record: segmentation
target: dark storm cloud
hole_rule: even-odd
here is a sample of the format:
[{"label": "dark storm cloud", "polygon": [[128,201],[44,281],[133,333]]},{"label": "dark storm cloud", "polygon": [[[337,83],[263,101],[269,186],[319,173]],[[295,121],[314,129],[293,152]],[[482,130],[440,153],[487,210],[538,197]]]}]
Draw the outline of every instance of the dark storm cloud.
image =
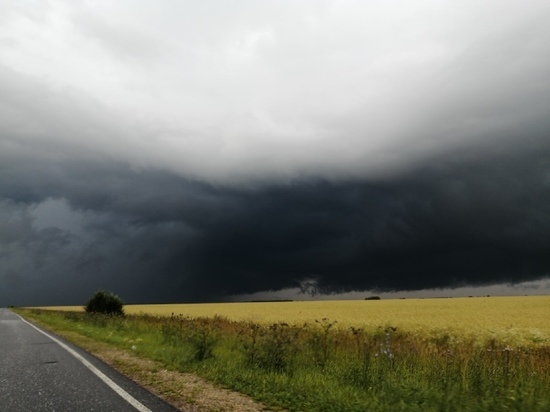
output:
[{"label": "dark storm cloud", "polygon": [[392,290],[408,290],[523,281],[550,274],[549,239],[549,147],[543,143],[534,151],[515,148],[515,152],[477,155],[471,158],[437,160],[431,165],[386,182],[308,183],[267,188],[244,196],[239,209],[208,230],[193,249],[198,274],[221,273],[215,282],[198,275],[195,281],[203,290],[220,294],[239,293],[296,286],[304,279],[316,279],[320,292],[329,293],[369,289]]},{"label": "dark storm cloud", "polygon": [[175,2],[120,1],[115,4],[54,0],[37,6],[9,0],[0,4],[0,306],[8,297],[15,304],[80,303],[97,288],[113,289],[131,301],[169,301],[221,299],[231,295],[296,288],[329,294],[357,290],[415,290],[536,280],[549,274],[550,95],[549,4],[541,0],[519,4],[513,1],[383,2],[296,1],[271,3]]},{"label": "dark storm cloud", "polygon": [[[436,158],[403,174],[386,179],[342,181],[304,180],[286,184],[265,184],[254,187],[220,187],[185,179],[165,171],[135,170],[120,164],[79,161],[52,164],[38,159],[30,163],[1,158],[10,175],[0,181],[6,216],[25,205],[27,209],[3,228],[1,241],[4,261],[3,282],[21,289],[25,281],[38,287],[33,296],[48,289],[52,299],[42,293],[41,301],[47,303],[70,300],[64,293],[69,290],[81,300],[94,288],[111,287],[132,301],[166,301],[222,299],[229,295],[299,287],[304,281],[313,280],[318,291],[329,294],[357,290],[413,290],[534,280],[550,274],[550,238],[550,149],[547,139],[530,137],[519,146],[511,141],[491,150],[474,147]],[[83,234],[33,228],[30,209],[49,198],[65,199],[69,206],[83,217]],[[57,293],[51,282],[61,286]]]}]

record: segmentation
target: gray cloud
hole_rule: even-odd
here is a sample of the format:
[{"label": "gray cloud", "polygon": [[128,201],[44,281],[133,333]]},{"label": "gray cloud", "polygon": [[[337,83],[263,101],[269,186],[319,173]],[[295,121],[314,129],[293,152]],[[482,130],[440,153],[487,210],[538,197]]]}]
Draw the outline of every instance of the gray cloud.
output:
[{"label": "gray cloud", "polygon": [[369,173],[388,173],[419,158],[483,139],[499,140],[510,129],[547,113],[549,82],[546,75],[550,57],[545,46],[550,39],[547,23],[548,5],[537,1],[519,7],[513,2],[466,2],[435,5],[429,3],[389,5],[382,3],[295,2],[270,5],[243,2],[231,8],[213,1],[198,5],[167,3],[156,7],[140,2],[95,7],[59,1],[44,9],[39,19],[25,8],[11,6],[0,37],[18,44],[0,51],[7,109],[17,109],[21,118],[39,128],[20,131],[19,140],[35,143],[37,132],[48,135],[40,141],[54,140],[99,152],[137,167],[151,166],[210,181],[236,183],[261,177],[287,179],[302,175],[359,178]]},{"label": "gray cloud", "polygon": [[402,3],[393,7],[386,2],[285,2],[274,4],[243,2],[229,7],[223,2],[149,4],[145,2],[88,5],[55,0],[36,9],[8,1],[0,10],[0,147],[0,299],[29,303],[81,302],[95,288],[110,287],[134,301],[202,300],[303,287],[306,281],[325,294],[367,290],[413,290],[535,281],[550,274],[548,257],[550,149],[548,134],[550,102],[548,5],[540,0],[520,5],[516,2]]},{"label": "gray cloud", "polygon": [[[147,170],[136,171],[125,165],[94,162],[78,162],[52,165],[46,162],[9,163],[9,169],[18,179],[17,185],[6,179],[1,181],[2,192],[12,199],[3,217],[20,214],[3,232],[2,245],[11,245],[3,259],[12,262],[2,274],[13,283],[14,274],[39,285],[54,278],[71,286],[75,300],[84,299],[91,289],[109,286],[134,301],[219,300],[231,295],[297,288],[306,280],[315,280],[318,291],[329,294],[363,290],[399,291],[524,282],[549,276],[548,244],[550,187],[548,163],[550,148],[546,140],[531,138],[520,147],[513,141],[493,152],[476,147],[432,160],[391,179],[331,181],[310,179],[248,187],[212,186],[163,171]],[[43,228],[45,218],[35,211],[56,208],[70,215],[65,228]],[[43,303],[69,300],[53,292],[51,298],[42,296]],[[35,258],[14,270],[28,255]],[[10,233],[20,233],[15,242]],[[49,201],[51,196],[66,201]]]}]

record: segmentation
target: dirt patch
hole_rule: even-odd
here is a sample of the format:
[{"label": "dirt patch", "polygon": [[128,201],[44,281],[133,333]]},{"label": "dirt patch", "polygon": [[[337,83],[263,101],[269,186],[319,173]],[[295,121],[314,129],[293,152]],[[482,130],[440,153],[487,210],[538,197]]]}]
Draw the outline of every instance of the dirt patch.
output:
[{"label": "dirt patch", "polygon": [[192,412],[220,411],[250,412],[269,411],[266,407],[239,393],[218,387],[196,375],[163,369],[159,364],[153,361],[138,358],[123,351],[109,348],[93,354],[99,358],[131,378],[149,390],[181,410]]}]

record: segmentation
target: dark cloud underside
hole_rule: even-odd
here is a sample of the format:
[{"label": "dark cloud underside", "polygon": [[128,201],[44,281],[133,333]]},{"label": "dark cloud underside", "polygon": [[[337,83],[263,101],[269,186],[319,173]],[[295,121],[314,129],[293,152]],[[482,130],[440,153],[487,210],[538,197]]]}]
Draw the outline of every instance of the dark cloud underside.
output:
[{"label": "dark cloud underside", "polygon": [[[30,216],[22,213],[4,225],[2,242],[4,257],[9,257],[13,270],[4,275],[15,289],[28,282],[39,287],[54,280],[60,288],[36,300],[51,303],[68,300],[66,290],[83,297],[93,288],[112,287],[132,301],[220,300],[230,295],[299,287],[305,280],[315,280],[319,291],[327,294],[361,290],[413,290],[528,281],[550,274],[550,148],[546,139],[532,138],[520,145],[504,142],[496,149],[471,148],[436,158],[406,172],[383,179],[336,181],[308,179],[284,184],[264,184],[254,187],[218,186],[191,181],[163,171],[145,170],[137,171],[120,164],[83,161],[52,163],[36,159],[32,162],[1,159],[10,174],[0,182],[5,208],[26,205],[27,210],[51,197],[65,200],[83,218],[80,230],[36,229]],[[32,261],[23,263],[26,255],[33,255]]]}]

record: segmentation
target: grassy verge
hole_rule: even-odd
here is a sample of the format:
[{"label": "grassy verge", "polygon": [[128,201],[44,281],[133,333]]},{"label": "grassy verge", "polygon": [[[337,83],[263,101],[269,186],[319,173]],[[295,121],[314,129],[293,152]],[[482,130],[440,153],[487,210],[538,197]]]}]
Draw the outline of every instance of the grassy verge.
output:
[{"label": "grassy verge", "polygon": [[139,316],[116,317],[92,316],[82,313],[35,310],[18,311],[25,316],[55,329],[68,331],[133,353],[142,358],[154,361],[166,369],[195,374],[223,386],[243,393],[271,407],[299,411],[550,411],[550,347],[543,345],[511,346],[508,341],[480,340],[447,333],[418,334],[386,326],[365,330],[357,328],[336,329],[333,323],[326,319],[299,327],[278,323],[267,326],[243,322],[233,322],[220,317],[191,319],[180,316],[165,317]]}]

